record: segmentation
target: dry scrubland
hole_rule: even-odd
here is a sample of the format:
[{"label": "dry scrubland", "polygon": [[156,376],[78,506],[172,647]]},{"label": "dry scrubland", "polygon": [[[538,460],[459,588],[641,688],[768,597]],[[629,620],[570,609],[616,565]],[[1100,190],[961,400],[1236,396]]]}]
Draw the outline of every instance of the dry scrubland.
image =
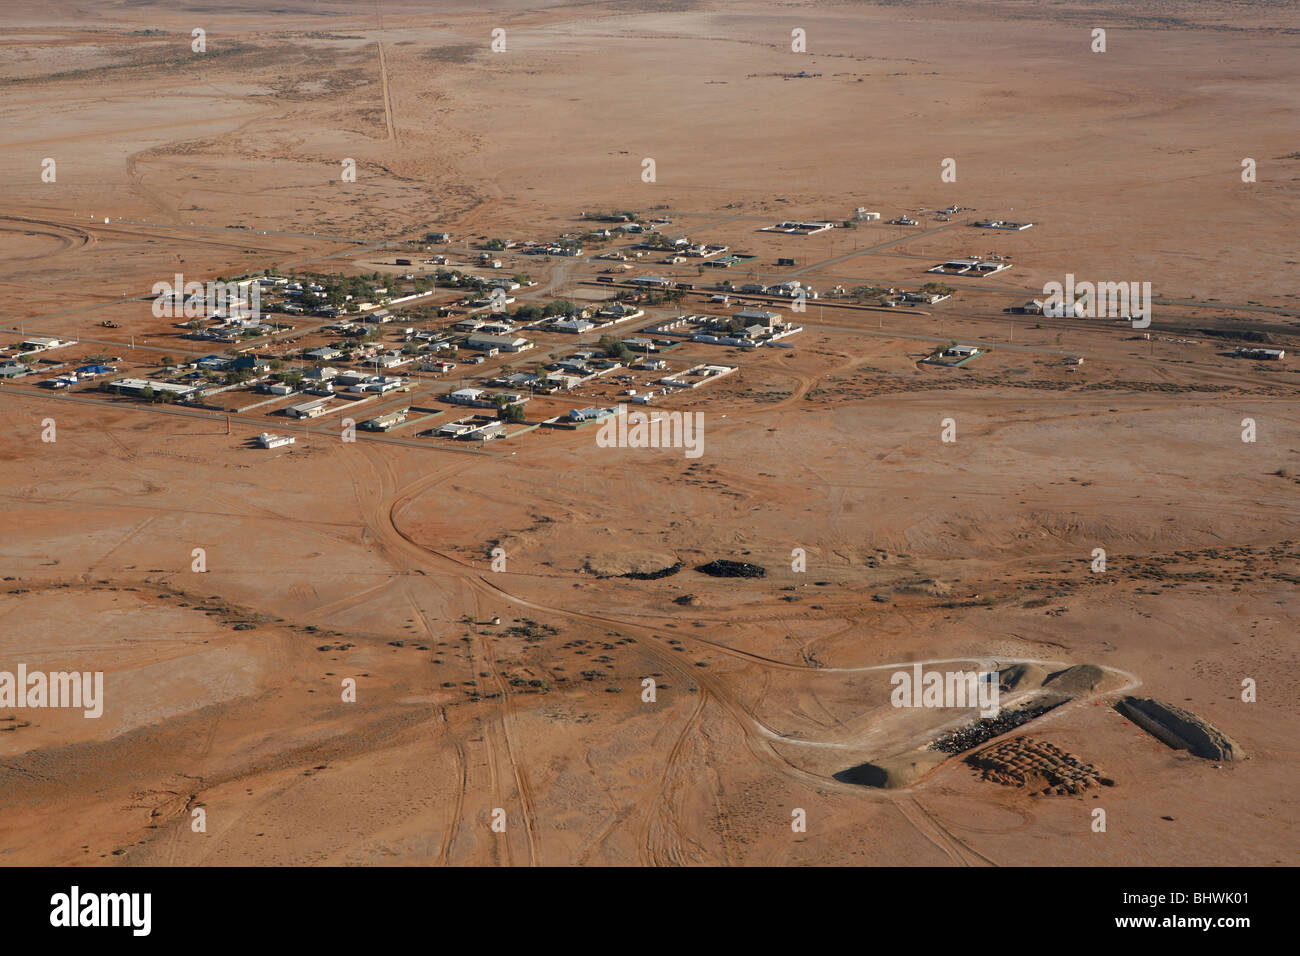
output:
[{"label": "dry scrubland", "polygon": [[[1230,358],[1225,343],[1137,342],[1123,325],[1004,319],[1000,312],[1064,276],[1152,281],[1161,336],[1213,327],[1263,330],[1290,350],[1296,337],[1298,19],[1291,4],[1085,3],[746,4],[442,5],[383,3],[362,14],[347,4],[294,5],[272,16],[243,3],[179,11],[169,4],[11,5],[0,38],[6,136],[0,150],[0,324],[70,338],[145,365],[158,350],[192,351],[136,297],[177,271],[202,279],[269,267],[356,270],[388,240],[445,228],[458,236],[546,237],[574,228],[578,209],[663,207],[679,233],[756,252],[752,275],[775,274],[774,257],[795,255],[813,285],[916,284],[936,260],[995,248],[1017,267],[918,315],[809,308],[790,350],[683,346],[677,355],[741,366],[736,374],[664,407],[705,413],[705,454],[595,447],[594,430],[536,432],[470,453],[449,443],[339,442],[331,424],[301,434],[292,451],[247,448],[256,427],[114,401],[74,401],[14,382],[2,384],[0,666],[106,671],[106,711],[97,722],[59,710],[0,712],[0,843],[5,863],[693,864],[1293,864],[1299,550],[1296,373]],[[1098,667],[1100,676],[1023,731],[1033,738],[983,758],[925,763],[897,789],[865,787],[845,771],[907,752],[974,714],[891,709],[887,665],[915,662]],[[857,204],[892,214],[953,203],[1039,225],[999,236],[958,224],[867,253],[904,233],[880,223],[799,240],[754,232],[781,217],[846,219]],[[1218,763],[1165,747],[1111,706],[1125,693],[1177,703],[1230,735],[1251,759]],[[537,294],[578,291],[591,266],[536,264]],[[995,348],[959,370],[919,363],[948,338]],[[765,566],[763,579],[715,579],[693,569],[719,557]],[[1076,793],[1028,795],[1059,770],[1064,781],[1106,779]],[[1087,53],[1092,26],[1109,29],[1109,53]],[[678,573],[648,581],[617,576],[681,563]],[[809,55],[788,53],[792,27],[808,30]],[[207,55],[188,54],[192,27],[208,30]],[[939,183],[939,159],[958,159],[958,183]],[[1259,161],[1259,182],[1240,182],[1241,157]],[[337,181],[342,157],[357,159],[357,183]],[[57,184],[39,182],[44,156],[58,159]],[[508,30],[508,54],[487,50],[496,26]],[[358,703],[339,702],[342,678],[358,680]],[[195,806],[207,808],[208,833],[189,831]],[[656,159],[658,182],[640,182],[641,158]],[[1242,678],[1258,681],[1258,703],[1240,701]],[[1089,830],[1095,806],[1109,813],[1108,833]],[[808,832],[791,833],[791,809],[807,810]],[[57,419],[57,443],[38,440],[44,418]],[[1107,550],[1107,573],[1088,571],[1095,547]],[[190,572],[194,547],[207,549],[207,573]],[[807,572],[791,572],[792,549],[806,549]]]}]

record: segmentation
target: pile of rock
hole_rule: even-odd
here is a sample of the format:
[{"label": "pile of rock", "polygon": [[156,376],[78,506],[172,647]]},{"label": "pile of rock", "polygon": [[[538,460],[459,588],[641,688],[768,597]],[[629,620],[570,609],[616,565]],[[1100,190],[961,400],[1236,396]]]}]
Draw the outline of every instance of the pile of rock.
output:
[{"label": "pile of rock", "polygon": [[982,779],[1006,786],[1032,789],[1032,795],[1076,795],[1096,784],[1113,785],[1113,781],[1102,777],[1096,767],[1049,743],[1023,736],[1004,741],[968,757],[967,762],[978,771]]}]

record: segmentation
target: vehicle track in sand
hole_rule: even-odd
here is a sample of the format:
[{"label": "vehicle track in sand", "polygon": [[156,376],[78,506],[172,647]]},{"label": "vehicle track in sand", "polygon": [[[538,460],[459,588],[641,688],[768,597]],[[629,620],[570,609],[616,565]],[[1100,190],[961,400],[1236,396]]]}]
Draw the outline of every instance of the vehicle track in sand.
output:
[{"label": "vehicle track in sand", "polygon": [[396,135],[389,80],[383,44],[383,40],[377,40],[379,71],[381,80],[383,103],[387,132],[387,139],[396,143],[398,139]]},{"label": "vehicle track in sand", "polygon": [[99,557],[88,565],[82,575],[84,579],[98,570],[108,558],[124,546],[141,532],[149,525],[161,516],[161,511],[143,519],[126,532],[121,538]]},{"label": "vehicle track in sand", "polygon": [[519,748],[511,727],[516,711],[516,702],[507,685],[498,672],[486,640],[480,635],[480,642],[486,667],[501,696],[500,726],[505,746],[507,758],[510,764],[522,808],[524,828],[528,845],[530,865],[538,866],[538,857],[536,836],[537,828],[536,804],[528,774],[518,755]]},{"label": "vehicle track in sand", "polygon": [[924,837],[949,857],[955,865],[966,867],[981,866],[998,866],[995,861],[973,849],[954,835],[928,810],[913,795],[905,794],[895,798],[893,802],[904,818]]},{"label": "vehicle track in sand", "polygon": [[[194,761],[194,767],[198,772],[193,775],[194,783],[193,792],[196,796],[205,789],[205,779],[201,771],[212,750],[218,729],[224,715],[224,707],[217,707],[212,718],[200,753]],[[172,867],[182,828],[189,824],[189,815],[182,811],[176,824],[172,828],[167,842],[166,865]],[[226,672],[217,700],[228,700],[229,685],[234,678],[234,673]]]},{"label": "vehicle track in sand", "polygon": [[[494,736],[486,719],[480,718],[478,722],[483,731],[480,739],[484,744],[487,751],[487,764],[489,771],[490,794],[499,795],[500,778],[499,767]],[[514,866],[513,855],[508,837],[500,840],[499,835],[492,831],[491,844],[494,863],[499,866],[501,861],[503,843],[506,865]],[[496,808],[489,808],[489,826],[492,814]]]},{"label": "vehicle track in sand", "polygon": [[[590,840],[577,861],[578,866],[588,865],[592,856],[604,847],[605,841],[635,813],[644,807],[644,802],[640,800],[627,803],[620,810],[612,797],[605,794],[613,808],[608,821],[598,834]],[[598,784],[600,779],[591,761],[591,750],[589,747],[583,756],[589,773]],[[637,850],[638,860],[642,860],[643,855],[639,844]],[[660,738],[658,733],[653,740],[656,744]]]},{"label": "vehicle track in sand", "polygon": [[[686,864],[681,849],[681,835],[677,814],[671,812],[673,803],[681,784],[681,769],[678,764],[700,721],[708,696],[707,692],[701,689],[695,707],[684,724],[667,756],[656,795],[647,806],[638,841],[638,861],[641,865]],[[668,811],[666,822],[662,811]]]},{"label": "vehicle track in sand", "polygon": [[[465,795],[468,789],[468,762],[464,744],[458,739],[450,738],[458,780],[454,805],[452,812],[443,831],[443,836],[435,862],[436,865],[444,866],[449,864],[453,845],[460,828],[463,816]],[[447,724],[446,711],[444,707],[442,711],[444,729]]]},{"label": "vehicle track in sand", "polygon": [[83,248],[92,244],[96,241],[92,234],[83,228],[54,221],[18,216],[6,215],[0,217],[0,232],[4,232],[40,236],[53,239],[58,243],[58,248],[26,254],[8,255],[6,261],[12,263],[18,262],[29,263],[59,256],[71,250]]}]

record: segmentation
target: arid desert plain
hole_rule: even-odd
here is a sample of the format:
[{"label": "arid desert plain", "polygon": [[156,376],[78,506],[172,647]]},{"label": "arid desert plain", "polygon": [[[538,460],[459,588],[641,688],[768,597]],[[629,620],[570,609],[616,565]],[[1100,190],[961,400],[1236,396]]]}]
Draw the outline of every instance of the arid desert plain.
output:
[{"label": "arid desert plain", "polygon": [[[11,2],[0,17],[0,578],[0,863],[78,865],[1295,865],[1300,666],[1295,643],[1300,566],[1300,16],[1292,2],[1061,2],[469,2]],[[920,671],[991,673],[1005,723],[989,724],[975,706],[897,706],[898,681]],[[1147,314],[1053,315],[1031,305],[1065,281],[1150,285]],[[103,675],[99,716],[3,692],[18,670]],[[176,278],[258,290],[260,312],[160,310]],[[634,416],[663,425],[662,448],[632,438]]]}]

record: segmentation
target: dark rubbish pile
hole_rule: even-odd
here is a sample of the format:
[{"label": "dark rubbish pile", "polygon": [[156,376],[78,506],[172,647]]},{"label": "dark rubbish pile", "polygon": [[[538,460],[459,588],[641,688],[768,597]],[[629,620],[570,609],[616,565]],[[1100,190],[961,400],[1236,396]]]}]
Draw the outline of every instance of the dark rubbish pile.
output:
[{"label": "dark rubbish pile", "polygon": [[715,577],[733,577],[756,578],[764,577],[766,573],[764,567],[746,563],[719,559],[699,566],[694,570]]},{"label": "dark rubbish pile", "polygon": [[1062,699],[1031,704],[1018,709],[1004,709],[997,716],[990,718],[980,718],[956,730],[940,736],[929,745],[929,749],[952,754],[962,753],[1018,727],[1058,706]]},{"label": "dark rubbish pile", "polygon": [[656,570],[647,572],[636,572],[636,571],[624,573],[620,577],[637,580],[654,580],[670,576],[676,574],[682,567],[682,563],[678,562],[670,566]]}]

